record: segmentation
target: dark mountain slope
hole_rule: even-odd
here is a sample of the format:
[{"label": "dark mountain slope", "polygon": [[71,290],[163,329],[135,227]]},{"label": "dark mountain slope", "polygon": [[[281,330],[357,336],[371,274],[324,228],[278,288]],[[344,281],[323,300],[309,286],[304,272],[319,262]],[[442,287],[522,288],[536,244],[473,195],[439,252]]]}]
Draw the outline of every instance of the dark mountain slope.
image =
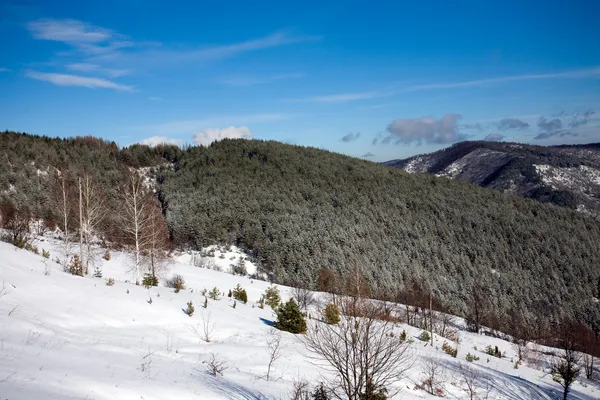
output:
[{"label": "dark mountain slope", "polygon": [[[432,292],[437,302],[459,314],[467,314],[473,302],[472,292],[477,290],[488,324],[511,331],[515,324],[535,326],[539,331],[560,317],[583,321],[600,332],[600,307],[596,299],[600,297],[600,224],[596,220],[570,210],[479,188],[467,182],[419,174],[409,174],[403,171],[317,149],[253,140],[226,140],[204,147],[177,148],[136,146],[124,149],[113,148],[110,143],[79,139],[62,140],[5,133],[0,136],[0,159],[9,160],[0,164],[0,200],[52,214],[52,203],[37,202],[48,197],[51,180],[38,173],[65,164],[74,174],[86,167],[101,181],[107,197],[111,198],[112,216],[118,215],[118,192],[125,168],[155,166],[158,192],[174,245],[198,247],[214,243],[235,243],[245,248],[276,281],[286,283],[300,281],[314,284],[316,275],[321,269],[330,268],[342,274],[357,265],[363,270],[382,295],[395,296],[410,287]],[[118,229],[118,219],[113,219],[105,230]],[[27,143],[25,148],[12,142]]]},{"label": "dark mountain slope", "polygon": [[392,160],[382,164],[402,169],[411,172],[423,172],[466,180],[480,186],[495,189],[544,202],[547,202],[600,216],[600,144],[543,147],[525,144],[481,141],[479,142],[461,142],[437,152],[413,157],[403,160]]}]

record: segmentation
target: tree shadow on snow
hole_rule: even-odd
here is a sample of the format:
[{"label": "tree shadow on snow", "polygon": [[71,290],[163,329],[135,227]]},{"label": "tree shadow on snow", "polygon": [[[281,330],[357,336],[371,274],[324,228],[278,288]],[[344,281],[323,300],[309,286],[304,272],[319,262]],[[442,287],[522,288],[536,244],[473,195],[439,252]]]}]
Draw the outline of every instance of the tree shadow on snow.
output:
[{"label": "tree shadow on snow", "polygon": [[274,321],[268,320],[264,318],[260,317],[259,320],[265,324],[270,327],[274,327]]},{"label": "tree shadow on snow", "polygon": [[[545,384],[538,385],[520,377],[491,369],[483,365],[465,362],[462,363],[443,360],[443,364],[448,370],[460,377],[461,372],[460,365],[467,365],[477,370],[478,374],[476,381],[476,386],[480,388],[490,387],[490,395],[499,396],[504,399],[511,400],[557,400],[562,399],[562,386],[552,387]],[[575,400],[595,400],[592,396],[581,393],[575,389],[570,391],[569,398]]]},{"label": "tree shadow on snow", "polygon": [[227,380],[222,377],[216,377],[203,371],[198,377],[204,387],[211,391],[225,396],[226,398],[234,400],[275,400],[275,398],[267,395],[258,391],[254,391],[246,388],[236,383]]}]

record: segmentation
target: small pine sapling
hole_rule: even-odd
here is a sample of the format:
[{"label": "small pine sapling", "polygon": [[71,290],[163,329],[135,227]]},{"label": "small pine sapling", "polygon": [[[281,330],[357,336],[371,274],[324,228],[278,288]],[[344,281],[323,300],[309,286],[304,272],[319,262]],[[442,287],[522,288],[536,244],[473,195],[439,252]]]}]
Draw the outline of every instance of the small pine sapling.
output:
[{"label": "small pine sapling", "polygon": [[332,303],[328,303],[323,311],[323,315],[324,319],[327,324],[334,325],[339,323],[341,319],[340,317],[340,313],[339,309],[337,305]]},{"label": "small pine sapling", "polygon": [[220,290],[216,287],[214,287],[208,294],[209,298],[216,301],[220,299]]},{"label": "small pine sapling", "polygon": [[113,286],[115,282],[116,281],[112,278],[108,278],[106,281],[106,285],[109,286]]},{"label": "small pine sapling", "polygon": [[403,330],[400,336],[400,341],[402,342],[406,341],[407,337],[407,334],[405,330]]},{"label": "small pine sapling", "polygon": [[209,298],[205,297],[204,304],[203,303],[203,308],[205,308],[205,310],[208,306],[208,299]]},{"label": "small pine sapling", "polygon": [[266,289],[264,296],[265,302],[265,303],[270,306],[273,310],[277,309],[281,301],[279,291],[277,287],[273,285]]},{"label": "small pine sapling", "polygon": [[188,301],[190,302],[187,302],[187,308],[185,309],[185,313],[191,318],[194,313],[195,309],[193,305],[192,301]]},{"label": "small pine sapling", "polygon": [[232,294],[234,299],[238,300],[246,304],[248,300],[247,294],[244,288],[242,288],[238,283],[237,285],[234,289]]}]

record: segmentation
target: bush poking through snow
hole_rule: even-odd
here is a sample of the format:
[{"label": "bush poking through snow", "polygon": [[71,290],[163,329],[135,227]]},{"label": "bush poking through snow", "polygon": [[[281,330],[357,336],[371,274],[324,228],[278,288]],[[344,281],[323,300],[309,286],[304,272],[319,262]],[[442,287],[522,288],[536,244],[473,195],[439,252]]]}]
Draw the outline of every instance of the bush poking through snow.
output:
[{"label": "bush poking through snow", "polygon": [[456,348],[454,348],[446,342],[445,341],[442,345],[442,350],[447,354],[455,358],[456,358],[458,349]]},{"label": "bush poking through snow", "polygon": [[400,341],[402,342],[406,341],[407,337],[407,334],[405,330],[403,330],[400,336]]},{"label": "bush poking through snow", "polygon": [[220,290],[216,287],[215,287],[208,292],[208,297],[216,301],[220,299]]},{"label": "bush poking through snow", "polygon": [[143,286],[147,289],[154,286],[158,286],[158,279],[157,277],[150,274],[146,274],[143,278],[142,282]]},{"label": "bush poking through snow", "polygon": [[94,270],[93,277],[98,278],[102,278],[102,270],[100,266],[96,265],[95,267],[94,265]]},{"label": "bush poking through snow", "polygon": [[224,359],[222,359],[219,355],[214,353],[210,353],[209,359],[202,362],[206,365],[207,372],[211,375],[216,377],[219,376],[223,376],[224,371],[228,368],[227,363]]},{"label": "bush poking through snow", "polygon": [[244,288],[243,288],[238,284],[237,284],[232,293],[234,299],[238,300],[246,304],[248,300],[247,294]]},{"label": "bush poking through snow", "polygon": [[187,302],[187,307],[184,312],[191,318],[195,311],[195,309],[193,305],[192,301],[188,301],[190,302]]},{"label": "bush poking through snow", "polygon": [[277,311],[277,321],[275,325],[278,329],[292,333],[297,334],[306,332],[307,325],[303,315],[298,305],[294,299],[290,298],[287,303],[281,305]]},{"label": "bush poking through snow", "polygon": [[185,289],[185,281],[184,279],[181,275],[177,274],[171,278],[166,280],[165,284],[167,287],[175,289],[175,293],[178,293],[180,290]]},{"label": "bush poking through snow", "polygon": [[69,272],[73,275],[83,276],[83,266],[80,258],[78,254],[73,255],[73,256],[69,265]]},{"label": "bush poking through snow", "polygon": [[111,258],[111,254],[109,250],[106,250],[106,251],[103,256],[103,259],[107,261],[110,261]]},{"label": "bush poking through snow", "polygon": [[44,249],[42,249],[42,256],[47,259],[51,258],[50,257],[50,252]]},{"label": "bush poking through snow", "polygon": [[266,304],[270,306],[273,310],[276,310],[279,305],[281,301],[280,295],[279,291],[277,287],[273,285],[270,285],[266,290],[264,294],[264,300]]},{"label": "bush poking through snow", "polygon": [[474,355],[469,352],[468,354],[467,352],[466,358],[465,356],[466,361],[470,362],[477,361],[480,359],[478,356]]},{"label": "bush poking through snow", "polygon": [[324,321],[328,324],[334,325],[339,323],[340,321],[340,313],[339,308],[336,304],[330,303],[328,304],[327,304],[323,311],[323,315]]},{"label": "bush poking through snow", "polygon": [[495,346],[493,349],[489,344],[486,348],[486,353],[489,355],[494,356],[498,358],[501,358],[502,356],[501,352],[499,351],[498,346]]},{"label": "bush poking through snow", "polygon": [[112,278],[108,278],[106,281],[106,285],[109,286],[113,286],[115,282],[116,281]]},{"label": "bush poking through snow", "polygon": [[206,296],[203,304],[203,308],[205,308],[205,310],[208,306],[208,299]]},{"label": "bush poking through snow", "polygon": [[431,337],[428,331],[422,331],[418,338],[422,341],[425,342],[426,342],[430,341]]}]

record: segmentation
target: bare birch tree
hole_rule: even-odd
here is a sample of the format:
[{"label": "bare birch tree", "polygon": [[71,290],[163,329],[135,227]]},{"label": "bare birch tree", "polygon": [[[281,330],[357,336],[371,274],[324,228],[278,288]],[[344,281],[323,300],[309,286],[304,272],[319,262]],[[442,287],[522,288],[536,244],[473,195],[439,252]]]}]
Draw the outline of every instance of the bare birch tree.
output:
[{"label": "bare birch tree", "polygon": [[72,200],[71,180],[69,178],[68,172],[65,168],[56,172],[53,198],[56,211],[59,217],[58,226],[62,232],[63,236],[61,243],[61,252],[63,257],[62,262],[63,267],[66,268],[72,253],[71,226],[70,218],[71,214]]},{"label": "bare birch tree", "polygon": [[144,257],[143,262],[147,273],[157,282],[159,277],[167,268],[167,260],[168,238],[167,227],[161,212],[158,202],[154,199],[148,198],[148,225],[146,233],[145,231],[146,239],[143,241],[147,247],[143,248]]},{"label": "bare birch tree", "polygon": [[148,194],[144,187],[142,178],[134,171],[129,171],[127,178],[127,183],[123,191],[123,205],[121,217],[123,225],[123,231],[126,237],[131,243],[133,249],[131,270],[135,275],[137,283],[142,281],[142,276],[144,249],[147,247],[149,235],[147,233],[150,223],[150,204],[148,200]]},{"label": "bare birch tree", "polygon": [[93,250],[93,234],[95,233],[105,217],[106,213],[106,205],[103,197],[99,192],[90,175],[87,172],[81,180],[81,193],[82,203],[80,209],[82,215],[80,228],[83,235],[83,240],[84,244],[83,248],[84,252],[81,257],[85,274],[88,274],[90,265],[93,266],[96,260],[96,255]]}]

